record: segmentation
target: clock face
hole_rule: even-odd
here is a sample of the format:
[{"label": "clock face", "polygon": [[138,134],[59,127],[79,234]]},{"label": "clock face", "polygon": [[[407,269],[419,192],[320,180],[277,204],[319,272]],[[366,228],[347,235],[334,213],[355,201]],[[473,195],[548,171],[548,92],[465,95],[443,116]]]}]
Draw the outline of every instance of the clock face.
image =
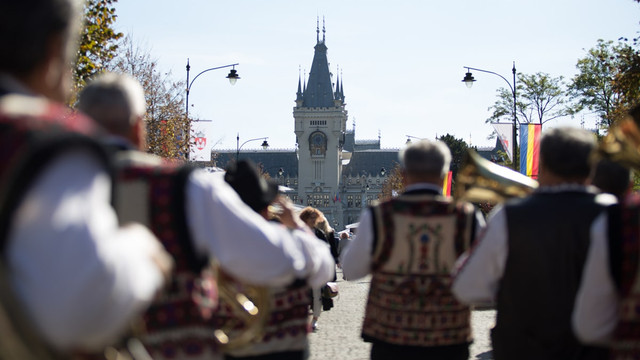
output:
[{"label": "clock face", "polygon": [[312,156],[322,156],[326,154],[327,139],[325,134],[319,131],[318,131],[311,134],[309,139],[309,143],[310,149]]}]

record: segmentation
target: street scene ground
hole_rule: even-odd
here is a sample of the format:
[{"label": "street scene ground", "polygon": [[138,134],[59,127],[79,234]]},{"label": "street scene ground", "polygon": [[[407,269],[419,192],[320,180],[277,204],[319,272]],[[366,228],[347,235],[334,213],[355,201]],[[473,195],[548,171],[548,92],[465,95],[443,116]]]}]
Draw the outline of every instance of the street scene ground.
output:
[{"label": "street scene ground", "polygon": [[[337,281],[339,287],[340,295],[334,299],[334,308],[321,314],[317,332],[310,334],[311,353],[310,360],[332,359],[347,360],[364,360],[369,359],[370,344],[363,342],[360,336],[361,325],[370,281],[369,277],[355,281],[344,281],[340,270],[338,270]],[[495,320],[495,310],[474,310],[472,316],[472,321],[475,340],[470,349],[470,360],[491,360],[491,346],[489,336],[489,332]]]}]

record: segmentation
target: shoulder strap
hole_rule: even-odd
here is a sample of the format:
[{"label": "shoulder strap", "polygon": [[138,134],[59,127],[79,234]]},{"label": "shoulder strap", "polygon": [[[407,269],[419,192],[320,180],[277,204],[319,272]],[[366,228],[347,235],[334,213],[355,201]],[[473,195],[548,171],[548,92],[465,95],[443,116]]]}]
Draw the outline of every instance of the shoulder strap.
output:
[{"label": "shoulder strap", "polygon": [[198,273],[206,266],[209,260],[208,257],[199,255],[194,246],[191,232],[189,228],[186,216],[186,209],[187,203],[186,198],[187,184],[189,177],[195,168],[187,165],[180,168],[177,173],[173,191],[175,202],[173,209],[176,221],[176,227],[180,234],[185,234],[179,238],[182,245],[186,251],[186,256],[188,257],[191,270]]},{"label": "shoulder strap", "polygon": [[109,175],[113,176],[112,167],[104,149],[95,141],[83,135],[72,133],[58,133],[54,135],[38,132],[32,134],[18,154],[14,154],[11,165],[5,169],[5,174],[1,175],[3,179],[0,189],[0,255],[4,252],[7,239],[14,213],[28,189],[37,180],[38,176],[46,167],[50,163],[64,152],[76,149],[94,154],[104,166]]}]

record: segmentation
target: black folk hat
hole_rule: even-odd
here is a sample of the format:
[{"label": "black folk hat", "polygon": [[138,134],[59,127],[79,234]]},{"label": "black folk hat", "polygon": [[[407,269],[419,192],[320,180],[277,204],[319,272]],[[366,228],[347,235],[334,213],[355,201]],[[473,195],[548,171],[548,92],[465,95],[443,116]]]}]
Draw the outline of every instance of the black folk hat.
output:
[{"label": "black folk hat", "polygon": [[233,187],[243,201],[255,211],[258,212],[264,209],[274,201],[278,194],[278,186],[275,182],[268,180],[261,176],[256,165],[250,160],[241,160],[237,162],[233,162],[226,168],[225,181]]}]

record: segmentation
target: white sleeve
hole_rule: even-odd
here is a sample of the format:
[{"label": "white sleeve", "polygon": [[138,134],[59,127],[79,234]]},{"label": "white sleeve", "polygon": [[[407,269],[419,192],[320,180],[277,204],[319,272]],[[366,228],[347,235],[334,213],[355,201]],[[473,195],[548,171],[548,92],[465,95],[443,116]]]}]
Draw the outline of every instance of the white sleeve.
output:
[{"label": "white sleeve", "polygon": [[196,249],[201,253],[214,256],[225,271],[239,280],[258,285],[275,286],[285,286],[297,279],[307,279],[314,283],[326,282],[332,275],[334,263],[329,250],[323,243],[309,232],[301,230],[290,231],[280,224],[268,222],[244,203],[233,189],[225,182],[221,176],[200,171],[194,171],[190,176],[187,187],[187,199],[186,210],[188,222]]},{"label": "white sleeve", "polygon": [[374,230],[373,229],[373,221],[370,209],[364,209],[361,214],[356,236],[347,247],[344,255],[341,255],[341,264],[344,276],[352,281],[363,277],[369,274],[371,270],[371,262]]},{"label": "white sleeve", "polygon": [[503,207],[496,210],[485,229],[472,249],[462,268],[456,276],[452,288],[454,294],[462,303],[470,303],[481,304],[493,302],[497,293],[499,282],[503,275],[508,251],[506,213]]},{"label": "white sleeve", "polygon": [[592,238],[584,269],[581,284],[577,294],[572,320],[573,328],[577,338],[584,343],[605,344],[610,339],[618,320],[618,301],[617,292],[609,268],[609,254],[607,242],[608,237],[607,230],[607,221],[606,214],[602,214],[594,222],[591,230]]},{"label": "white sleeve", "polygon": [[120,230],[114,211],[110,205],[111,181],[94,156],[77,151],[70,151],[63,154],[46,167],[28,191],[15,214],[8,240],[7,254],[12,283],[18,298],[23,301],[27,314],[48,342],[62,350],[74,348],[96,349],[114,340],[126,327],[132,317],[146,308],[163,282],[162,275],[151,259],[151,253],[157,251],[158,243],[147,229],[137,225]]}]

